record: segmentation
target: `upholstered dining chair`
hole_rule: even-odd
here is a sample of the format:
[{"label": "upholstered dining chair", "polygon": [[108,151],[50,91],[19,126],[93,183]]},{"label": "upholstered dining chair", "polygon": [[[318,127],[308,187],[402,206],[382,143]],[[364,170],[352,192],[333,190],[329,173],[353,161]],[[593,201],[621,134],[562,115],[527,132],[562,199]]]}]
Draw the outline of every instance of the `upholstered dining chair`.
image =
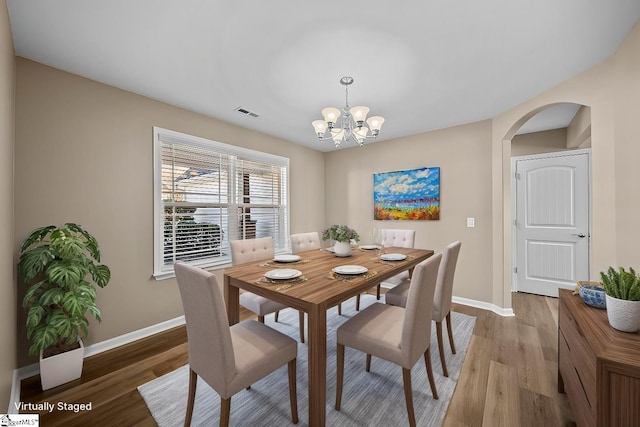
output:
[{"label": "upholstered dining chair", "polygon": [[[415,242],[415,230],[395,229],[380,229],[381,239],[380,243],[385,247],[414,248]],[[376,299],[380,301],[381,285],[389,288],[399,285],[405,279],[409,278],[409,272],[405,271],[386,280],[378,284],[376,288]],[[356,298],[356,311],[359,311],[360,307],[360,294],[358,294]]]},{"label": "upholstered dining chair", "polygon": [[[449,342],[452,353],[456,354],[455,346],[453,338],[451,322],[452,291],[454,276],[461,245],[461,241],[454,241],[442,250],[442,261],[439,269],[433,305],[433,314],[432,318],[436,323],[436,329],[440,358],[443,371],[443,375],[448,377],[448,372],[444,353],[442,331],[442,321],[446,319]],[[409,281],[405,280],[404,282],[385,293],[385,301],[387,304],[404,307],[407,299],[409,287]]]},{"label": "upholstered dining chair", "polygon": [[[229,241],[233,266],[234,265],[263,260],[268,260],[274,258],[274,248],[272,236],[263,238],[249,239]],[[286,305],[279,303],[258,295],[251,292],[245,291],[240,294],[239,301],[240,305],[255,313],[258,317],[259,322],[264,323],[264,318],[266,314],[275,313],[275,320],[277,323],[279,311],[288,308]],[[301,342],[304,342],[304,315],[300,312],[300,334]]]},{"label": "upholstered dining chair", "polygon": [[318,232],[308,232],[304,233],[290,234],[291,249],[294,254],[300,252],[321,248],[321,242],[320,237]]},{"label": "upholstered dining chair", "polygon": [[430,344],[431,319],[433,307],[431,303],[433,299],[438,269],[442,255],[437,254],[418,264],[413,271],[406,308],[389,305],[374,303],[342,324],[337,330],[337,376],[335,409],[340,410],[341,405],[344,368],[344,360],[345,346],[359,350],[367,354],[365,370],[370,371],[371,359],[372,355],[401,366],[402,370],[406,405],[410,427],[416,425],[413,403],[411,380],[411,369],[422,355],[423,356],[433,397],[438,399],[431,363]]},{"label": "upholstered dining chair", "polygon": [[254,320],[247,320],[230,327],[221,288],[213,274],[202,269],[178,261],[175,265],[175,271],[184,311],[188,338],[189,360],[189,381],[188,398],[184,425],[189,426],[192,420],[198,376],[202,379],[220,395],[220,426],[228,426],[230,417],[231,397],[244,388],[249,389],[252,383],[270,374],[281,366],[288,365],[289,388],[292,422],[298,423],[296,380],[297,342],[289,337],[269,327]]}]

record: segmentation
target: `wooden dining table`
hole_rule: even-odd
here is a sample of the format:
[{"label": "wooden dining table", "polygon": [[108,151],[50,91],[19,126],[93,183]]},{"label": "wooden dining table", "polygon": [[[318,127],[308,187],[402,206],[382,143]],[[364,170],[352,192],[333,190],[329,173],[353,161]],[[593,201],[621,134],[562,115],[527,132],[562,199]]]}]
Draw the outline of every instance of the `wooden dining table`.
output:
[{"label": "wooden dining table", "polygon": [[[338,257],[327,249],[313,250],[298,253],[300,260],[295,262],[283,263],[272,260],[257,261],[226,268],[224,272],[224,287],[229,323],[234,324],[239,323],[239,290],[243,289],[284,304],[308,314],[308,378],[309,426],[324,426],[326,417],[327,349],[327,310],[332,307],[375,286],[379,283],[405,270],[411,270],[419,263],[433,255],[434,250],[406,248],[384,248],[388,254],[405,254],[407,259],[395,261],[380,260],[377,250],[366,250],[354,247],[350,257]],[[278,268],[287,268],[299,270],[303,274],[296,279],[286,280],[271,280],[265,277],[265,273]],[[342,275],[333,273],[333,268],[347,265],[353,265],[367,268],[367,273]]]}]

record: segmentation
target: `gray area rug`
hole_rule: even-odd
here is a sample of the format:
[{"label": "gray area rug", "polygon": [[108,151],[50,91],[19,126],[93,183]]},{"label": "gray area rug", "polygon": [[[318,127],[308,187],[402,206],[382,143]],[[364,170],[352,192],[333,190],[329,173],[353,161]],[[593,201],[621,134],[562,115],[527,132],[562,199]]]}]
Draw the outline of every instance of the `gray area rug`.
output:
[{"label": "gray area rug", "polygon": [[[356,314],[354,304],[355,298],[343,303],[343,316],[338,316],[336,306],[327,313],[328,338],[326,426],[376,426],[407,425],[407,418],[401,367],[377,358],[373,358],[370,373],[365,372],[365,354],[347,347],[345,354],[345,374],[341,411],[334,410],[335,394],[335,329],[349,317]],[[443,334],[449,378],[443,376],[438,350],[434,323],[432,329],[431,358],[439,400],[432,399],[423,358],[418,361],[412,370],[412,384],[416,419],[419,426],[441,426],[458,379],[475,323],[475,317],[453,312],[451,316],[457,354],[452,354],[448,345],[446,329]],[[286,365],[264,379],[253,384],[250,390],[243,390],[232,397],[230,426],[271,426],[291,424]],[[188,384],[188,366],[187,365],[137,388],[159,426],[164,427],[183,425],[186,407]],[[218,425],[220,400],[218,394],[200,379],[198,383],[192,426]],[[307,371],[307,345],[298,343],[297,373],[298,410],[301,426],[308,426]],[[278,323],[274,322],[273,315],[267,316],[266,324],[298,340],[298,314],[296,310],[288,309],[281,312]],[[361,308],[375,302],[375,296],[362,294]]]}]

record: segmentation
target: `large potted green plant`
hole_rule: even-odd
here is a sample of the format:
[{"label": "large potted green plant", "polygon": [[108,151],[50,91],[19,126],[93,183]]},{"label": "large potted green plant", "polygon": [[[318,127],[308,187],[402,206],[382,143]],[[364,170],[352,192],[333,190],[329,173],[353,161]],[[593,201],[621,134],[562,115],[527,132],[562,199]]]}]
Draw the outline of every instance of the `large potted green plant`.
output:
[{"label": "large potted green plant", "polygon": [[22,244],[18,268],[27,288],[22,304],[27,311],[26,324],[27,336],[32,342],[29,351],[30,355],[40,354],[40,372],[43,391],[80,377],[84,355],[82,340],[88,335],[88,313],[100,322],[101,316],[96,303],[96,286],[103,288],[108,284],[111,276],[110,269],[105,265],[100,264],[100,251],[96,239],[79,225],[68,223],[61,227],[51,225],[34,230]]},{"label": "large potted green plant", "polygon": [[622,266],[617,270],[610,266],[606,272],[600,273],[605,292],[606,304],[607,313],[610,325],[614,328],[626,332],[636,332],[640,327],[640,278],[632,267],[627,272]]}]

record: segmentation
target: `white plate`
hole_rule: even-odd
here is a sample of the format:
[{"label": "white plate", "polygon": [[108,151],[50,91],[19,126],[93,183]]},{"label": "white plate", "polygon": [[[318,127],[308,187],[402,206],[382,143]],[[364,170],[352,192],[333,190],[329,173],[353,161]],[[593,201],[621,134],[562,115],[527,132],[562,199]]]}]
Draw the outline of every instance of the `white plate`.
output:
[{"label": "white plate", "polygon": [[406,255],[397,253],[390,253],[386,254],[381,254],[380,259],[387,261],[399,261],[404,260],[408,257]]},{"label": "white plate", "polygon": [[289,263],[298,261],[302,258],[298,255],[284,254],[282,255],[278,255],[274,256],[273,260],[276,262]]},{"label": "white plate", "polygon": [[292,279],[298,277],[303,273],[301,271],[294,269],[274,269],[276,270],[271,270],[265,273],[265,277],[276,280]]},{"label": "white plate", "polygon": [[365,250],[373,250],[378,249],[380,248],[376,245],[362,245],[361,244],[360,249]]},{"label": "white plate", "polygon": [[339,274],[343,274],[354,275],[366,273],[368,270],[367,268],[362,266],[356,265],[344,265],[340,266],[334,267],[332,271]]}]

